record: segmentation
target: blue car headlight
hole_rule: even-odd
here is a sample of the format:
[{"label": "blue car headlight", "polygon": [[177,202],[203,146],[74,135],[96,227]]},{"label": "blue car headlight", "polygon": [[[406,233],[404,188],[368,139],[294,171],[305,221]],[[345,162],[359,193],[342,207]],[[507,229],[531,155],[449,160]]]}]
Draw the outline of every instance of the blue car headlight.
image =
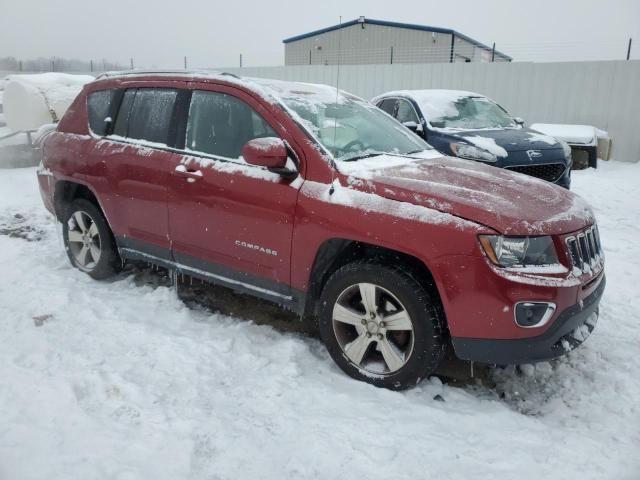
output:
[{"label": "blue car headlight", "polygon": [[487,150],[471,145],[464,143],[451,143],[450,148],[454,155],[461,158],[479,161],[493,163],[497,161],[497,156]]}]

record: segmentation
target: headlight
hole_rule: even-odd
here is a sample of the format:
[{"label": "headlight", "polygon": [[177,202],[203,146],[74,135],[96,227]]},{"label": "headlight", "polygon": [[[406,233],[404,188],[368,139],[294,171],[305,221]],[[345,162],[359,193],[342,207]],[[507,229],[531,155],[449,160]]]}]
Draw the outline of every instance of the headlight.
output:
[{"label": "headlight", "polygon": [[452,151],[457,157],[474,160],[493,163],[497,161],[497,156],[490,152],[481,148],[472,145],[461,143],[451,143],[450,147]]},{"label": "headlight", "polygon": [[508,268],[513,267],[517,268],[522,267],[537,267],[547,265],[559,265],[558,259],[552,238],[548,236],[530,237],[515,237],[492,235],[480,235],[480,242],[484,250],[491,262],[498,266]]}]

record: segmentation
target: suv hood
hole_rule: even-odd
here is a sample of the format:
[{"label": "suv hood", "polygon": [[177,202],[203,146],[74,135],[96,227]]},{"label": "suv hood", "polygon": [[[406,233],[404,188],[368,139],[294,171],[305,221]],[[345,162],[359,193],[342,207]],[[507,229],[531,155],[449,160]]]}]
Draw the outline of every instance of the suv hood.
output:
[{"label": "suv hood", "polygon": [[478,141],[478,136],[481,139],[491,139],[499,147],[501,147],[508,152],[532,150],[541,150],[558,149],[562,148],[561,144],[555,138],[535,131],[528,128],[505,128],[500,129],[461,130],[442,129],[442,133],[450,135],[481,147],[486,146],[486,142]]},{"label": "suv hood", "polygon": [[556,185],[525,175],[485,165],[472,161],[443,156],[432,150],[421,152],[420,157],[403,157],[384,155],[347,163],[341,161],[340,168],[351,188],[371,192],[389,199],[420,205],[482,224],[503,234],[516,235],[556,235],[576,231],[594,223],[594,216],[588,204],[578,196]]}]

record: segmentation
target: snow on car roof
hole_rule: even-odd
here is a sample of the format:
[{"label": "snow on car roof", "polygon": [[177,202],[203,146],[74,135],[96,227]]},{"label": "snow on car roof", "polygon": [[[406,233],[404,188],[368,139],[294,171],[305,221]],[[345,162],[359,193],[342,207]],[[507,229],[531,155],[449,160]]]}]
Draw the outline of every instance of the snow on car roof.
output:
[{"label": "snow on car roof", "polygon": [[430,118],[435,118],[444,117],[450,115],[456,115],[458,112],[455,106],[456,101],[462,98],[471,97],[475,97],[488,98],[480,94],[474,92],[459,90],[435,89],[426,89],[422,90],[400,90],[388,92],[371,100],[375,103],[383,97],[391,97],[395,96],[413,99],[418,105],[423,114]]},{"label": "snow on car roof", "polygon": [[307,99],[315,103],[323,103],[327,104],[334,103],[340,103],[346,99],[361,100],[360,98],[342,90],[338,91],[335,87],[324,84],[318,84],[267,79],[261,78],[246,78],[245,80],[255,83],[266,89],[270,90],[274,96],[279,98],[294,99]]},{"label": "snow on car roof", "polygon": [[206,80],[217,79],[228,83],[237,84],[255,91],[269,97],[274,97],[278,99],[289,98],[305,98],[315,103],[331,103],[340,102],[347,98],[357,100],[362,99],[341,90],[336,96],[336,88],[328,85],[249,77],[241,77],[231,73],[212,70],[195,70],[191,71],[179,70],[152,70],[148,71],[137,71],[105,72],[95,80],[100,80],[112,78],[129,78],[154,76],[186,78],[195,80],[200,79]]},{"label": "snow on car roof", "polygon": [[439,89],[419,89],[415,90],[398,90],[384,93],[384,94],[375,98],[395,96],[402,96],[412,98],[417,101],[420,99],[431,99],[435,98],[446,99],[450,101],[454,101],[459,98],[470,97],[468,96],[477,97],[484,97],[486,96],[474,92],[461,90]]}]

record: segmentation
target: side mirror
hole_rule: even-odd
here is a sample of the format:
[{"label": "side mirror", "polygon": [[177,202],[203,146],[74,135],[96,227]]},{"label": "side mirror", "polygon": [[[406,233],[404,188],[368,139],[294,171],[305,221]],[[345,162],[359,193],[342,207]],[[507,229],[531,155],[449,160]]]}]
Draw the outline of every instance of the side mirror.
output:
[{"label": "side mirror", "polygon": [[520,117],[518,117],[513,118],[513,119],[516,124],[517,125],[521,127],[524,126],[524,119],[523,119]]},{"label": "side mirror", "polygon": [[271,171],[287,177],[297,175],[297,171],[286,168],[288,157],[287,147],[282,139],[274,137],[265,137],[251,140],[245,144],[242,150],[242,156],[247,163],[258,166],[265,167]]},{"label": "side mirror", "polygon": [[423,129],[422,124],[420,124],[414,121],[405,121],[407,122],[403,122],[403,125],[411,130],[415,133],[422,133]]}]

